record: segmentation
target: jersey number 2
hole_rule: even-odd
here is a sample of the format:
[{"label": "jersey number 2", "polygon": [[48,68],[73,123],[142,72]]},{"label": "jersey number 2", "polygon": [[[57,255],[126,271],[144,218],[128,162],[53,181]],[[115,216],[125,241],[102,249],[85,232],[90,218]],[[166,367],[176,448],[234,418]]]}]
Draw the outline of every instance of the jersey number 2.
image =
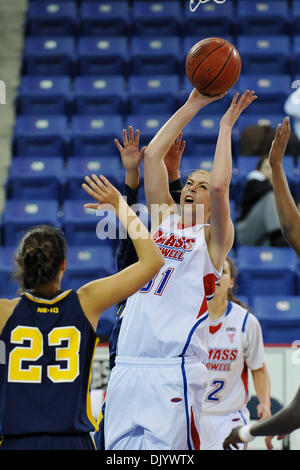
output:
[{"label": "jersey number 2", "polygon": [[205,401],[212,402],[219,402],[221,399],[220,395],[218,395],[218,391],[219,392],[224,388],[225,384],[225,380],[212,380],[210,384],[210,385],[214,386],[214,389],[207,394],[206,399]]},{"label": "jersey number 2", "polygon": [[[157,295],[161,296],[175,268],[169,268],[162,272],[162,277],[154,292],[155,295]],[[151,280],[142,288],[140,290],[141,293],[149,293],[152,289],[155,283],[155,281],[157,277],[157,275]]]},{"label": "jersey number 2", "polygon": [[[24,362],[33,362],[42,357],[44,348],[43,341],[43,336],[40,330],[36,327],[18,326],[11,333],[11,343],[23,345],[14,348],[9,354],[8,375],[8,382],[42,383],[42,366],[36,365],[30,365],[24,368]],[[52,329],[48,335],[48,345],[56,348],[55,360],[59,361],[63,361],[67,362],[67,368],[62,368],[58,365],[51,365],[47,366],[47,376],[53,383],[69,382],[73,382],[79,374],[79,353],[81,334],[74,326],[56,328]],[[67,346],[59,348],[63,341],[67,341]],[[25,341],[29,341],[29,346],[24,346]]]}]

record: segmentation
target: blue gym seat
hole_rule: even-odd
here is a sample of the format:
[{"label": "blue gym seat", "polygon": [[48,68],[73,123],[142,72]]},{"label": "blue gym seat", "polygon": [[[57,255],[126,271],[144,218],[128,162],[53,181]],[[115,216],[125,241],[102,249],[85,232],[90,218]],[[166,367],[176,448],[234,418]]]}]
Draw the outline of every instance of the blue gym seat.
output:
[{"label": "blue gym seat", "polygon": [[[212,171],[213,159],[213,155],[208,155],[207,157],[203,156],[195,155],[189,155],[184,153],[181,160],[180,170],[181,176],[184,181],[193,171],[200,169],[208,171]],[[183,141],[185,137],[183,134]]]},{"label": "blue gym seat", "polygon": [[78,41],[78,67],[79,75],[90,75],[94,76],[111,75],[121,75],[127,72],[129,53],[127,38],[122,36],[109,36],[102,35],[99,37],[80,37]]},{"label": "blue gym seat", "polygon": [[112,211],[96,211],[88,208],[84,208],[84,203],[95,203],[95,201],[87,195],[84,200],[65,200],[63,207],[63,228],[67,241],[70,245],[87,246],[109,245],[113,246],[116,244],[117,225],[115,213]]},{"label": "blue gym seat", "polygon": [[275,290],[273,295],[255,296],[253,302],[253,310],[259,321],[262,328],[264,343],[279,343],[290,344],[299,339],[300,337],[300,299],[298,296],[288,295],[278,295]]},{"label": "blue gym seat", "polygon": [[300,70],[299,59],[300,61],[300,35],[296,36],[294,36],[293,41],[293,50],[292,48],[293,56],[293,68],[292,73],[297,74],[299,74]]},{"label": "blue gym seat", "polygon": [[163,36],[180,34],[182,22],[182,12],[180,2],[176,1],[170,1],[166,2],[162,0],[160,1],[142,1],[134,2],[132,6],[132,16],[134,32],[134,35],[145,36]]},{"label": "blue gym seat", "polygon": [[28,34],[32,36],[55,36],[72,35],[76,33],[77,25],[77,14],[76,3],[73,1],[60,2],[50,1],[45,1],[43,2],[29,2],[27,17],[27,24]]},{"label": "blue gym seat", "polygon": [[185,154],[190,155],[197,155],[199,158],[205,156],[214,156],[219,130],[219,126],[220,118],[218,115],[205,115],[203,116],[199,115],[194,118],[188,123],[184,129],[183,135],[187,142],[186,143]]},{"label": "blue gym seat", "polygon": [[295,285],[297,265],[297,255],[288,247],[273,247],[241,246],[237,248],[237,262],[239,270],[239,274],[237,283],[239,288],[238,292],[249,297],[251,303],[254,295],[265,295],[269,294],[288,295],[294,295],[295,291]]},{"label": "blue gym seat", "polygon": [[131,64],[130,69],[132,75],[150,75],[175,74],[180,72],[182,63],[182,54],[180,37],[174,36],[159,36],[145,37],[133,36],[131,39]]},{"label": "blue gym seat", "polygon": [[97,77],[83,76],[76,77],[74,81],[74,108],[75,114],[95,115],[98,114],[122,114],[126,111],[127,99],[125,80],[124,76],[101,76]]},{"label": "blue gym seat", "polygon": [[139,75],[137,76],[130,76],[128,82],[128,87],[129,109],[131,114],[168,114],[172,115],[177,109],[177,101],[180,91],[180,83],[178,75],[157,75],[145,76]]},{"label": "blue gym seat", "polygon": [[140,132],[140,147],[148,144],[155,135],[167,120],[169,119],[170,115],[162,114],[141,115],[139,114],[128,114],[125,120],[125,126],[128,130],[128,126],[133,126],[134,131],[139,128]]},{"label": "blue gym seat", "polygon": [[237,31],[240,34],[257,35],[261,34],[280,35],[288,33],[290,24],[289,18],[290,14],[287,0],[267,0],[263,1],[259,0],[239,0],[237,3],[237,21],[236,19]]},{"label": "blue gym seat", "polygon": [[34,115],[68,114],[69,112],[71,101],[71,81],[69,76],[45,76],[41,77],[35,76],[23,76],[21,80],[18,98],[18,106],[20,114],[29,114]]},{"label": "blue gym seat", "polygon": [[242,59],[242,73],[247,74],[289,74],[291,69],[290,62],[290,40],[289,36],[281,35],[270,35],[262,34],[254,36],[244,35],[238,37],[237,46],[239,52]]},{"label": "blue gym seat", "polygon": [[190,0],[184,2],[184,28],[185,34],[195,34],[195,30],[200,36],[213,37],[222,37],[233,33],[234,19],[235,15],[233,2],[226,2],[222,4],[216,4],[212,2],[203,4],[199,4],[199,0],[195,0],[194,6],[198,6],[196,11],[190,11]]},{"label": "blue gym seat", "polygon": [[129,33],[130,25],[128,1],[115,1],[111,2],[105,1],[85,1],[81,3],[79,13],[81,34],[84,36],[121,36]]},{"label": "blue gym seat", "polygon": [[61,194],[64,176],[64,168],[63,159],[59,157],[24,158],[20,157],[12,159],[12,160],[7,183],[7,193],[10,198],[15,199],[54,199],[61,200],[62,192]]},{"label": "blue gym seat", "polygon": [[293,33],[298,35],[299,33],[300,35],[300,3],[297,1],[293,1],[292,6],[292,15],[294,20],[294,24]]},{"label": "blue gym seat", "polygon": [[72,157],[68,159],[66,169],[66,199],[82,199],[90,197],[88,195],[80,185],[85,182],[84,178],[93,174],[99,175],[102,174],[115,186],[120,190],[122,189],[125,177],[125,170],[121,165],[118,157],[111,156],[107,157],[95,158],[92,157],[88,158]]},{"label": "blue gym seat", "polygon": [[112,274],[115,272],[114,264],[114,255],[112,247],[107,245],[102,246],[99,240],[99,246],[69,246],[67,258],[67,268],[63,280],[63,288],[67,289],[71,288],[76,289],[87,283]]},{"label": "blue gym seat", "polygon": [[55,155],[60,156],[64,156],[67,151],[68,140],[67,131],[67,118],[63,115],[21,115],[16,118],[13,140],[13,151],[15,156],[30,157],[51,156]]},{"label": "blue gym seat", "polygon": [[25,231],[32,226],[44,224],[55,226],[59,226],[60,223],[58,211],[59,206],[57,201],[52,199],[44,200],[17,200],[6,200],[2,216],[3,232],[4,245],[9,246],[16,246]]},{"label": "blue gym seat", "polygon": [[74,73],[75,57],[75,41],[73,37],[67,36],[48,36],[46,37],[30,36],[26,38],[24,53],[24,70],[27,75],[71,75]]},{"label": "blue gym seat", "polygon": [[291,79],[290,75],[266,75],[262,74],[260,75],[242,75],[236,85],[240,93],[243,93],[246,89],[254,90],[258,97],[245,111],[249,114],[279,114],[284,112],[284,104],[290,93]]},{"label": "blue gym seat", "polygon": [[16,248],[15,246],[0,246],[0,298],[13,298],[17,296],[18,286],[16,282],[12,280],[12,278],[14,267],[14,263]]},{"label": "blue gym seat", "polygon": [[101,115],[87,116],[82,115],[78,116],[73,116],[71,123],[72,133],[72,154],[76,156],[88,157],[95,156],[114,155],[119,154],[114,143],[114,138],[118,138],[122,135],[123,123],[123,118],[119,115]]}]

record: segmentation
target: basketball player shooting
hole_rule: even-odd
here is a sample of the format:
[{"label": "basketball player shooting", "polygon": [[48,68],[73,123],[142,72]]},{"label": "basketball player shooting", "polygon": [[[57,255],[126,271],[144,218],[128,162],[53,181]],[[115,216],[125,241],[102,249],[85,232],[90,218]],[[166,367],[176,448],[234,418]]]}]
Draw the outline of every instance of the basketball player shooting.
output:
[{"label": "basketball player shooting", "polygon": [[[245,91],[240,98],[235,95],[229,108],[221,120],[212,173],[198,171],[190,174],[182,191],[180,202],[181,210],[180,215],[169,192],[168,175],[164,158],[172,144],[187,124],[204,106],[223,96],[209,97],[202,95],[195,88],[186,102],[166,123],[148,145],[144,157],[146,199],[151,215],[152,236],[164,255],[165,265],[151,281],[127,300],[119,336],[116,363],[109,380],[106,399],[105,448],[117,450],[154,449],[191,450],[200,448],[199,432],[203,390],[207,381],[207,370],[203,362],[207,357],[208,318],[207,301],[212,297],[226,257],[232,246],[234,237],[234,228],[230,216],[229,191],[232,169],[231,140],[232,128],[239,116],[256,98],[254,91]],[[196,219],[197,206],[203,204],[204,219],[200,221]],[[154,204],[159,206],[159,215],[151,210]],[[122,421],[120,418],[120,394],[122,398]]]}]

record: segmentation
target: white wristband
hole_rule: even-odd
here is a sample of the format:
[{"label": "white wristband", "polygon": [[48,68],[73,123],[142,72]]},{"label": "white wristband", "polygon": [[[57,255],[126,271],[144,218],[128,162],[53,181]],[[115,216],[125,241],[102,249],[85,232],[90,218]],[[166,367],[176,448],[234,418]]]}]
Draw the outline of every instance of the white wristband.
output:
[{"label": "white wristband", "polygon": [[239,437],[243,442],[250,442],[255,439],[255,436],[251,435],[250,430],[253,423],[254,422],[250,422],[250,424],[242,426],[238,431]]}]

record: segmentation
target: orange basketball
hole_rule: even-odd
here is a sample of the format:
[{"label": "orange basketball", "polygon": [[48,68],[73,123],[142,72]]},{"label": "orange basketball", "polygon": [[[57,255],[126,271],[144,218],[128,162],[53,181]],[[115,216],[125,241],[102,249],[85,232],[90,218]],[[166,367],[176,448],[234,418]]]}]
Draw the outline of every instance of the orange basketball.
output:
[{"label": "orange basketball", "polygon": [[191,48],[186,57],[185,66],[186,74],[192,84],[197,90],[203,94],[211,96],[221,94],[230,89],[237,81],[240,75],[241,69],[241,59],[236,47],[226,40],[221,38],[207,38],[197,43]]}]

